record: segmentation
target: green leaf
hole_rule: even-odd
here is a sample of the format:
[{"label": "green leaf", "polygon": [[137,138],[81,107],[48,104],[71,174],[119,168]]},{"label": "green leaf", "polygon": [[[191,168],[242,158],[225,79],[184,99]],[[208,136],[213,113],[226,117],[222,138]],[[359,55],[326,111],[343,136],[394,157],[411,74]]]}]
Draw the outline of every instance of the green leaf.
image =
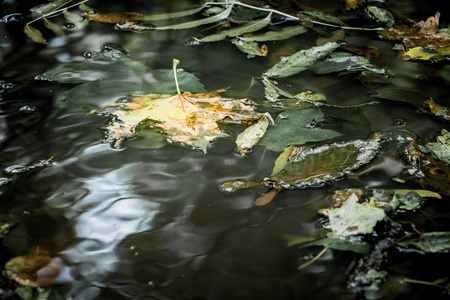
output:
[{"label": "green leaf", "polygon": [[252,58],[256,56],[264,56],[267,54],[262,53],[260,46],[255,42],[248,42],[244,41],[239,38],[233,40],[233,44],[240,50],[244,53],[248,54],[247,56],[248,58]]},{"label": "green leaf", "polygon": [[398,193],[404,195],[405,195],[412,192],[416,193],[421,197],[428,197],[433,198],[442,199],[442,196],[439,194],[435,192],[427,190],[413,189],[397,189],[392,191],[396,192],[394,193]]},{"label": "green leaf", "polygon": [[320,128],[308,128],[312,121],[320,122],[324,121],[324,116],[322,111],[317,108],[310,108],[293,111],[289,111],[279,115],[278,116],[275,121],[276,126],[270,128],[262,140],[260,142],[272,151],[282,151],[287,147],[293,145],[302,145],[311,142],[316,142],[340,136],[341,134],[332,130]]},{"label": "green leaf", "polygon": [[[169,13],[155,15],[145,16],[143,20],[148,21],[166,20],[169,19],[182,17],[192,15],[199,12],[204,9],[205,6],[201,6],[201,7],[185,11],[184,11]],[[223,13],[223,10],[219,11]]]},{"label": "green leaf", "polygon": [[343,251],[351,251],[357,253],[363,254],[367,254],[370,250],[371,246],[367,243],[356,237],[352,236],[341,236],[339,237],[331,237],[318,240],[301,245],[300,249],[301,248],[312,246],[327,246],[333,249]]},{"label": "green leaf", "polygon": [[234,5],[230,5],[227,9],[220,13],[211,17],[199,20],[173,25],[158,27],[152,28],[155,30],[172,30],[183,29],[192,28],[207,24],[218,22],[228,17],[232,10],[233,6]]},{"label": "green leaf", "polygon": [[313,70],[318,74],[325,74],[334,72],[345,71],[352,71],[367,70],[379,74],[383,74],[385,73],[384,69],[378,69],[374,68],[367,58],[360,56],[343,56],[341,57],[336,57],[328,59],[325,61],[314,64],[311,68]]},{"label": "green leaf", "polygon": [[45,4],[42,4],[34,8],[31,15],[33,20],[39,18],[48,14],[61,7],[70,2],[70,0],[59,0]]},{"label": "green leaf", "polygon": [[81,3],[79,6],[79,9],[83,11],[88,13],[93,12],[94,12],[94,9],[86,5],[85,3]]},{"label": "green leaf", "polygon": [[240,39],[246,42],[251,42],[272,41],[276,41],[281,40],[288,39],[297,35],[302,34],[308,31],[309,29],[304,26],[298,25],[296,26],[292,26],[283,28],[281,31],[269,31],[263,34],[250,36],[248,37],[241,37]]},{"label": "green leaf", "polygon": [[289,146],[283,151],[281,155],[276,159],[274,168],[273,169],[272,174],[269,176],[273,176],[277,174],[282,171],[286,164],[289,162],[289,158],[291,154],[294,147],[293,146]]},{"label": "green leaf", "polygon": [[44,24],[46,27],[47,28],[51,30],[56,34],[60,36],[65,36],[65,34],[60,28],[58,25],[50,21],[46,18],[42,18],[44,19]]},{"label": "green leaf", "polygon": [[390,27],[394,25],[395,21],[393,17],[390,13],[390,12],[385,9],[380,8],[375,6],[368,6],[367,8],[369,12],[373,14],[375,18],[379,20],[381,22],[386,23],[386,25]]},{"label": "green leaf", "polygon": [[375,137],[366,141],[362,140],[357,140],[349,142],[336,143],[312,148],[302,147],[293,147],[288,163],[280,171],[269,178],[285,188],[295,188],[309,186],[315,184],[320,184],[329,181],[335,180],[349,174],[352,171],[371,161],[376,155],[381,142],[380,137]]},{"label": "green leaf", "polygon": [[89,24],[89,20],[86,19],[86,20],[81,16],[77,14],[72,13],[67,10],[66,9],[63,13],[65,18],[70,22],[74,23],[75,27],[76,28],[78,29],[86,26]]},{"label": "green leaf", "polygon": [[397,241],[396,244],[402,247],[407,248],[411,246],[419,249],[426,252],[431,253],[448,250],[450,249],[450,232],[435,232],[419,234],[412,233],[408,234]]},{"label": "green leaf", "polygon": [[302,50],[288,57],[284,58],[265,73],[264,75],[268,77],[274,77],[281,78],[290,76],[301,72],[307,69],[317,61],[325,57],[341,45],[337,43],[327,43],[321,46],[317,46],[306,50]]},{"label": "green leaf", "polygon": [[248,33],[254,32],[259,30],[265,27],[270,24],[272,13],[271,13],[264,18],[264,19],[256,21],[249,22],[246,24],[240,27],[223,31],[217,34],[214,34],[198,40],[200,42],[214,42],[222,40],[228,37],[236,37]]},{"label": "green leaf", "polygon": [[382,220],[385,216],[384,210],[380,208],[372,206],[370,203],[358,203],[358,197],[353,193],[344,203],[341,207],[328,209],[324,213],[329,219],[330,224],[326,228],[330,228],[334,237],[346,236],[371,233],[378,221]]},{"label": "green leaf", "polygon": [[27,24],[24,28],[24,33],[34,41],[34,42],[42,44],[47,44],[47,42],[45,38],[43,36],[41,32],[37,29]]},{"label": "green leaf", "polygon": [[238,135],[236,142],[238,148],[242,156],[257,143],[262,137],[265,133],[267,129],[269,124],[269,120],[267,116],[263,115],[263,117],[258,120],[256,124],[254,124],[247,128],[242,133]]},{"label": "green leaf", "polygon": [[14,293],[18,295],[18,296],[24,300],[33,300],[33,288],[31,287],[17,287],[14,291]]},{"label": "green leaf", "polygon": [[334,16],[322,12],[316,11],[303,11],[300,13],[312,16],[329,23],[345,26],[347,26],[347,24],[346,24],[338,18]]},{"label": "green leaf", "polygon": [[429,143],[424,146],[420,146],[420,150],[425,153],[431,153],[432,156],[448,164],[450,164],[450,132],[444,129],[442,129],[441,134],[442,135],[437,137],[438,142],[437,143],[433,142]]}]

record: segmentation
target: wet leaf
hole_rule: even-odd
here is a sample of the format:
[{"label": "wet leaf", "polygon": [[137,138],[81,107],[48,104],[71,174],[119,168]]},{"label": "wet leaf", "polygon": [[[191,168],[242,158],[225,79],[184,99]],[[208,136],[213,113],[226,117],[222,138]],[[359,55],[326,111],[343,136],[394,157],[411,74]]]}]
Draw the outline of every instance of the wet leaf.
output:
[{"label": "wet leaf", "polygon": [[53,156],[46,160],[43,160],[39,162],[26,166],[16,166],[8,167],[5,171],[9,174],[22,174],[31,170],[38,169],[36,168],[41,168],[45,167],[50,166],[54,163],[52,163]]},{"label": "wet leaf", "polygon": [[50,21],[46,18],[42,18],[44,19],[44,24],[47,28],[51,30],[56,34],[60,36],[65,36],[65,34],[60,28],[58,25]]},{"label": "wet leaf", "polygon": [[433,232],[429,233],[418,234],[412,233],[408,234],[400,239],[396,241],[396,244],[404,248],[413,247],[419,249],[428,253],[432,253],[449,250],[450,248],[450,232]]},{"label": "wet leaf", "polygon": [[267,129],[269,124],[269,120],[266,115],[262,115],[262,117],[254,124],[245,129],[242,133],[238,135],[236,142],[239,151],[242,156],[253,147],[262,138],[265,133]]},{"label": "wet leaf", "polygon": [[93,9],[85,4],[86,3],[82,3],[79,5],[79,9],[85,12],[90,13],[94,11],[94,9]]},{"label": "wet leaf", "polygon": [[317,142],[333,138],[342,135],[335,131],[318,127],[319,128],[310,128],[310,125],[313,120],[316,122],[320,122],[324,121],[324,114],[319,108],[309,108],[305,109],[284,112],[277,117],[275,121],[276,126],[270,128],[261,141],[261,144],[266,146],[270,151],[282,151],[287,147],[293,145],[302,145],[311,142]]},{"label": "wet leaf", "polygon": [[331,237],[317,240],[301,245],[300,249],[301,248],[313,246],[327,246],[333,249],[343,251],[350,251],[362,254],[366,254],[370,251],[371,245],[354,236],[340,236],[338,237]]},{"label": "wet leaf", "polygon": [[61,268],[59,265],[52,257],[35,254],[27,254],[29,255],[15,257],[8,261],[5,265],[6,272],[9,277],[24,286],[36,287],[41,286],[46,286],[50,284],[60,276]]},{"label": "wet leaf", "polygon": [[334,72],[347,71],[356,71],[365,70],[379,74],[384,74],[386,70],[374,68],[370,61],[366,57],[358,56],[342,56],[338,57],[330,58],[325,61],[319,62],[310,67],[310,68],[318,74],[325,74]]},{"label": "wet leaf", "polygon": [[450,132],[444,129],[442,129],[441,134],[442,135],[437,137],[438,142],[437,143],[433,142],[429,143],[424,146],[420,146],[420,150],[425,153],[431,153],[433,157],[434,157],[448,164],[450,164]]},{"label": "wet leaf", "polygon": [[223,191],[232,192],[236,191],[237,190],[250,188],[261,185],[261,182],[257,182],[241,180],[231,180],[233,181],[229,181],[222,184],[221,187]]},{"label": "wet leaf", "polygon": [[393,17],[390,13],[390,12],[385,9],[377,7],[378,6],[368,6],[367,9],[376,19],[383,23],[387,23],[385,24],[390,27],[394,25],[395,21]]},{"label": "wet leaf", "polygon": [[317,11],[302,11],[301,13],[311,16],[329,23],[334,24],[345,26],[347,26],[345,23],[338,18],[336,17],[323,12]]},{"label": "wet leaf", "polygon": [[425,105],[429,107],[431,113],[438,117],[448,121],[450,121],[450,108],[447,107],[439,104],[434,101],[433,99],[429,99],[424,102]]},{"label": "wet leaf", "polygon": [[308,31],[308,28],[300,25],[296,25],[298,26],[292,26],[283,28],[281,31],[270,31],[266,32],[263,34],[240,37],[240,39],[246,42],[253,42],[270,41],[274,41],[288,39],[297,35],[303,34],[304,33]]},{"label": "wet leaf", "polygon": [[248,22],[248,23],[239,27],[227,30],[223,30],[222,32],[208,36],[197,41],[201,42],[214,42],[222,40],[228,37],[235,37],[260,30],[270,24],[272,15],[271,12],[268,16],[261,20]]},{"label": "wet leaf", "polygon": [[360,140],[332,144],[316,147],[294,147],[288,161],[284,166],[282,170],[269,178],[284,187],[289,188],[303,187],[335,180],[349,174],[352,171],[371,161],[376,155],[382,139],[376,136],[366,141]]},{"label": "wet leaf", "polygon": [[271,202],[275,197],[282,189],[282,187],[278,186],[274,186],[276,187],[271,188],[268,192],[259,197],[255,200],[255,206],[263,206]]},{"label": "wet leaf", "polygon": [[293,152],[294,146],[289,146],[283,151],[281,155],[276,159],[274,168],[273,169],[272,174],[269,176],[273,176],[277,174],[282,171],[285,166],[289,161],[289,158],[295,154],[295,152]]},{"label": "wet leaf", "polygon": [[[429,49],[421,47],[414,47],[416,48],[412,48],[402,54],[409,59],[429,60],[434,61],[439,61],[447,59],[450,55],[450,47],[445,47],[434,49]],[[449,45],[450,43],[450,39],[448,43]]]},{"label": "wet leaf", "polygon": [[227,136],[218,126],[218,122],[225,119],[232,120],[236,122],[256,119],[260,117],[255,112],[253,106],[248,99],[233,100],[221,98],[218,90],[204,94],[192,94],[188,92],[178,95],[166,95],[154,94],[138,96],[134,98],[132,102],[115,104],[94,111],[98,114],[106,114],[115,116],[117,120],[105,127],[108,135],[107,141],[116,141],[119,148],[122,141],[135,135],[136,127],[143,121],[151,121],[155,122],[154,126],[164,129],[170,141],[182,143],[200,149],[206,153],[207,149],[215,139]]},{"label": "wet leaf", "polygon": [[306,50],[302,50],[288,57],[284,58],[265,73],[264,75],[268,77],[272,77],[281,78],[290,76],[301,72],[307,69],[314,64],[319,60],[325,57],[341,45],[337,43],[328,43],[321,46],[316,46]]},{"label": "wet leaf", "polygon": [[382,220],[385,216],[384,210],[376,207],[368,203],[358,203],[358,197],[353,193],[343,204],[340,208],[333,208],[326,211],[325,214],[329,219],[330,224],[324,227],[331,230],[334,237],[337,237],[354,235],[371,233],[378,221]]},{"label": "wet leaf", "polygon": [[239,38],[234,40],[233,39],[233,44],[240,50],[244,53],[248,54],[247,56],[248,58],[252,58],[256,56],[266,56],[267,53],[263,53],[261,50],[260,46],[255,42],[245,42]]},{"label": "wet leaf", "polygon": [[46,15],[61,7],[70,2],[69,0],[58,0],[53,2],[42,4],[34,8],[31,15],[33,19],[36,19]]},{"label": "wet leaf", "polygon": [[24,28],[24,33],[35,42],[38,43],[43,44],[47,44],[47,42],[45,38],[43,36],[41,32],[37,29],[27,24]]},{"label": "wet leaf", "polygon": [[87,13],[83,14],[83,17],[89,20],[97,22],[108,23],[118,23],[126,21],[140,21],[144,20],[145,17],[141,14],[133,12],[128,12],[124,13],[118,14],[120,13],[99,14]]}]

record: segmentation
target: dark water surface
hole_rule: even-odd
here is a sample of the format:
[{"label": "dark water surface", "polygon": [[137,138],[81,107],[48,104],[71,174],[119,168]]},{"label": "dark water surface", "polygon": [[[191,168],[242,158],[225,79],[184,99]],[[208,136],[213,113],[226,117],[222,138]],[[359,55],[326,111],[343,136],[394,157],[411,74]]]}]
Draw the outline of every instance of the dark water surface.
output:
[{"label": "dark water surface", "polygon": [[[355,292],[347,287],[348,276],[362,255],[341,251],[329,251],[315,263],[300,271],[297,267],[318,253],[321,248],[300,249],[286,246],[285,234],[308,236],[322,222],[317,210],[328,206],[328,198],[335,190],[345,188],[421,188],[415,182],[403,184],[391,180],[404,170],[404,164],[387,155],[381,155],[354,176],[317,188],[283,191],[268,206],[254,207],[254,201],[265,189],[253,189],[230,193],[221,192],[220,183],[233,179],[260,180],[269,175],[278,154],[259,147],[244,157],[236,151],[234,141],[240,127],[229,138],[221,140],[206,153],[170,144],[153,129],[145,128],[122,149],[118,150],[103,142],[101,129],[108,117],[87,114],[90,110],[112,103],[126,95],[110,86],[106,92],[101,84],[64,100],[62,94],[75,86],[40,80],[37,76],[62,63],[83,62],[85,51],[98,51],[106,44],[125,48],[130,58],[144,64],[148,70],[172,68],[172,58],[179,59],[183,69],[198,76],[207,90],[229,87],[228,96],[239,98],[249,97],[260,105],[264,100],[263,86],[258,82],[251,87],[252,78],[269,69],[277,60],[276,55],[315,46],[317,32],[311,31],[290,40],[269,44],[269,57],[249,59],[228,41],[193,47],[184,43],[201,29],[139,33],[114,31],[114,24],[93,23],[82,29],[65,29],[67,37],[55,37],[45,30],[49,45],[39,45],[28,39],[22,31],[25,23],[30,20],[29,9],[43,2],[9,0],[0,4],[0,67],[0,161],[3,171],[0,177],[14,179],[3,187],[0,199],[0,213],[16,215],[20,220],[1,241],[2,265],[11,258],[26,254],[35,246],[57,258],[63,269],[60,278],[50,287],[68,299],[259,299],[436,299],[448,297],[441,289],[419,285],[406,285],[375,294]],[[379,40],[374,32],[347,31],[345,41],[354,46],[376,46],[381,54],[371,62],[390,71],[392,78],[385,82],[364,85],[356,78],[358,73],[320,75],[307,71],[282,81],[295,92],[309,90],[324,93],[331,104],[350,105],[373,101],[370,95],[378,88],[395,87],[417,90],[417,98],[439,100],[441,104],[449,105],[450,68],[448,62],[432,63],[404,61],[396,57],[392,42]],[[425,113],[408,103],[379,99],[379,103],[350,111],[367,117],[371,122],[343,125],[344,139],[367,138],[373,132],[396,126],[413,132],[423,144],[433,141],[442,128],[449,128],[449,123]],[[194,1],[90,1],[86,3],[103,13],[132,11],[148,14],[182,10],[194,7]],[[405,254],[394,250],[389,265],[409,266],[410,277],[431,281],[448,275],[448,254],[426,259],[421,267],[411,266],[424,257],[416,253]],[[443,1],[392,1],[389,7],[410,18],[421,21],[441,10],[441,27],[449,26],[450,17],[444,10]],[[448,231],[448,198],[425,205],[423,214],[405,216],[429,231]],[[53,165],[12,176],[6,173],[9,167],[29,165],[53,157]],[[324,108],[329,117],[351,114],[340,109]],[[280,7],[294,13],[300,2],[294,1]],[[435,216],[442,217],[446,211],[447,219],[429,220]],[[62,16],[51,19],[64,25]]]}]

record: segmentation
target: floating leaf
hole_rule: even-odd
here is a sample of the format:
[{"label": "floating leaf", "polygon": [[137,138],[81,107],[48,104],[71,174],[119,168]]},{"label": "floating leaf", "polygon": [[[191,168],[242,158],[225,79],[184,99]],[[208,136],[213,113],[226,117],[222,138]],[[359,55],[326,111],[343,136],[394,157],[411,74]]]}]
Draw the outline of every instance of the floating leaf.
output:
[{"label": "floating leaf", "polygon": [[272,174],[269,176],[273,176],[281,172],[286,164],[289,162],[289,157],[290,157],[296,153],[291,151],[294,149],[294,146],[290,146],[286,148],[280,156],[276,159],[274,168],[273,169]]},{"label": "floating leaf", "polygon": [[345,26],[347,26],[345,23],[338,18],[336,17],[323,12],[315,11],[302,11],[301,13],[312,16],[318,19],[325,21],[329,23]]},{"label": "floating leaf", "polygon": [[424,105],[428,106],[430,110],[430,112],[436,116],[448,121],[450,121],[450,108],[447,107],[439,104],[434,101],[433,99],[429,99],[424,102]]},{"label": "floating leaf", "polygon": [[264,19],[256,21],[252,21],[242,26],[233,29],[225,30],[217,34],[214,34],[198,40],[200,42],[214,42],[222,40],[228,37],[235,37],[240,36],[244,34],[254,32],[259,30],[265,27],[270,24],[272,13],[271,13],[264,18]]},{"label": "floating leaf", "polygon": [[306,50],[302,50],[290,56],[291,57],[284,58],[265,73],[265,76],[270,77],[274,77],[281,78],[290,76],[301,72],[305,70],[315,63],[319,60],[325,57],[341,45],[337,43],[328,43],[321,46],[317,46]]},{"label": "floating leaf", "polygon": [[79,9],[88,13],[92,12],[95,10],[93,9],[85,4],[86,3],[82,3],[79,5]]},{"label": "floating leaf", "polygon": [[239,151],[242,156],[257,143],[262,137],[265,133],[267,129],[269,124],[269,120],[266,115],[262,115],[262,117],[258,120],[256,124],[254,124],[247,128],[242,133],[238,135],[236,142]]},{"label": "floating leaf", "polygon": [[313,65],[311,68],[313,70],[318,74],[325,74],[333,72],[348,71],[354,71],[365,70],[373,72],[379,74],[383,74],[385,73],[384,69],[378,69],[374,68],[370,61],[366,57],[358,56],[342,56],[338,57],[330,58],[325,61],[319,62]]},{"label": "floating leaf", "polygon": [[234,40],[233,39],[233,44],[240,50],[244,53],[248,54],[247,56],[248,58],[252,58],[256,56],[266,56],[267,52],[266,54],[262,52],[260,47],[259,46],[256,42],[245,42],[239,38]]},{"label": "floating leaf", "polygon": [[300,249],[301,248],[313,246],[326,246],[333,249],[343,251],[350,251],[362,254],[366,254],[370,251],[371,245],[354,236],[340,236],[338,237],[331,237],[317,240],[301,245]]},{"label": "floating leaf", "polygon": [[374,17],[381,22],[386,23],[386,25],[390,27],[393,25],[394,25],[395,21],[393,17],[390,13],[390,12],[385,9],[380,8],[376,6],[368,6],[367,8],[370,13],[373,14]]},{"label": "floating leaf", "polygon": [[153,29],[158,30],[170,30],[185,29],[197,27],[199,26],[208,24],[218,22],[228,17],[232,10],[233,6],[234,5],[230,5],[227,9],[220,13],[216,15],[206,18],[199,20],[178,24],[166,26],[156,27]]},{"label": "floating leaf", "polygon": [[442,129],[441,134],[442,135],[437,138],[438,142],[439,143],[431,142],[424,146],[420,146],[420,150],[425,153],[431,153],[433,157],[434,157],[448,164],[450,164],[450,132],[444,129]]},{"label": "floating leaf", "polygon": [[45,38],[43,36],[41,32],[37,29],[27,24],[24,28],[24,33],[34,41],[34,42],[42,44],[47,44],[47,42]]},{"label": "floating leaf", "polygon": [[221,187],[223,191],[232,192],[236,191],[237,190],[250,188],[261,185],[261,182],[257,182],[241,180],[231,180],[233,181],[229,181],[222,184]]},{"label": "floating leaf", "polygon": [[70,0],[59,0],[45,4],[42,4],[34,8],[31,15],[33,19],[36,19],[46,15],[61,7],[70,2]]},{"label": "floating leaf", "polygon": [[57,279],[61,271],[61,267],[52,257],[35,254],[30,254],[23,256],[19,256],[12,259],[5,264],[5,269],[8,276],[19,283],[24,286],[36,287],[41,286],[47,286]]},{"label": "floating leaf", "polygon": [[326,211],[325,214],[329,219],[330,224],[324,227],[330,229],[331,229],[333,236],[346,236],[371,233],[378,221],[382,220],[385,216],[384,210],[376,207],[368,203],[358,203],[358,197],[353,193],[343,204],[340,208],[333,208]]},{"label": "floating leaf", "polygon": [[285,112],[277,117],[275,121],[276,126],[270,128],[262,140],[261,139],[261,144],[266,146],[270,151],[282,151],[287,147],[293,145],[302,145],[311,142],[315,142],[333,138],[342,135],[339,133],[332,130],[321,128],[310,128],[310,125],[313,120],[316,122],[320,122],[324,121],[324,114],[319,108],[311,108]]},{"label": "floating leaf", "polygon": [[418,234],[412,233],[408,234],[397,241],[396,240],[396,244],[402,247],[407,248],[411,246],[419,249],[428,253],[432,253],[449,250],[450,248],[450,232],[433,232],[429,233]]},{"label": "floating leaf", "polygon": [[[349,142],[336,143],[312,148],[302,147],[295,147],[291,150],[291,154],[288,161],[284,166],[282,170],[272,175],[270,179],[280,185],[287,188],[292,188],[308,186],[315,184],[319,184],[340,178],[348,174],[352,171],[371,161],[376,155],[381,142],[380,138],[378,135],[366,141],[362,140],[357,140]],[[280,169],[279,165],[276,170]]]},{"label": "floating leaf", "polygon": [[255,206],[263,206],[271,202],[275,197],[282,189],[282,187],[278,186],[274,186],[276,187],[271,188],[268,192],[259,197],[255,200]]},{"label": "floating leaf", "polygon": [[255,35],[240,37],[240,39],[246,42],[252,42],[271,41],[275,41],[287,39],[304,33],[308,31],[309,29],[304,26],[299,25],[295,26],[291,26],[283,28],[281,31],[269,31],[259,35]]},{"label": "floating leaf", "polygon": [[[403,56],[407,57],[409,59],[417,59],[424,60],[439,61],[447,59],[450,55],[450,47],[444,47],[433,49],[429,49],[421,47],[416,47],[408,50],[407,52],[403,53]],[[450,39],[449,42],[447,43],[450,43]]]},{"label": "floating leaf", "polygon": [[65,34],[60,28],[58,25],[50,21],[46,18],[42,18],[44,19],[44,24],[47,28],[51,30],[56,34],[60,36],[65,36]]}]

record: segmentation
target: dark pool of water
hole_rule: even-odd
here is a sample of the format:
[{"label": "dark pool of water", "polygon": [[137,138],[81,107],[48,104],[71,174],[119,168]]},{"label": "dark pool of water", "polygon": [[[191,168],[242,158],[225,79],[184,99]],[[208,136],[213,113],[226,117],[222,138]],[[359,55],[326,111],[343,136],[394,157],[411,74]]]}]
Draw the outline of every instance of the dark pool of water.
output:
[{"label": "dark pool of water", "polygon": [[[416,299],[445,297],[438,288],[415,285],[389,290],[390,294],[359,294],[347,288],[347,277],[361,256],[350,252],[328,251],[319,261],[298,272],[297,267],[318,253],[319,248],[300,249],[286,246],[284,234],[307,236],[318,227],[321,219],[316,211],[328,205],[327,199],[337,189],[354,187],[405,188],[391,179],[403,171],[403,163],[382,155],[354,176],[319,188],[282,191],[271,204],[255,208],[254,201],[265,189],[223,193],[219,184],[234,179],[261,180],[269,175],[278,154],[259,147],[244,157],[235,151],[234,136],[220,141],[207,154],[168,143],[152,129],[144,129],[122,149],[118,150],[103,142],[100,127],[107,123],[108,117],[86,114],[93,108],[113,103],[124,95],[113,90],[109,92],[91,90],[82,97],[61,101],[62,94],[74,86],[39,80],[35,77],[62,63],[85,61],[85,51],[99,51],[103,45],[112,43],[127,49],[131,58],[144,64],[148,70],[172,68],[172,58],[180,59],[182,69],[197,75],[208,90],[229,87],[228,95],[238,98],[249,97],[257,103],[264,102],[263,86],[258,82],[252,87],[252,77],[258,77],[273,64],[277,54],[312,47],[318,34],[313,31],[288,41],[269,44],[270,57],[249,59],[228,42],[213,43],[196,47],[188,47],[184,41],[198,33],[197,29],[135,34],[114,30],[111,24],[93,23],[82,30],[67,29],[67,38],[55,37],[47,31],[49,44],[44,46],[33,43],[22,32],[24,23],[29,20],[29,9],[42,1],[11,1],[0,3],[0,70],[0,163],[4,170],[12,166],[28,165],[53,157],[53,165],[17,175],[3,188],[4,194],[0,196],[0,213],[17,215],[21,220],[2,241],[2,262],[25,253],[37,245],[57,258],[64,269],[52,288],[69,299],[359,299]],[[424,99],[433,98],[449,104],[448,94],[450,71],[447,63],[424,63],[399,60],[392,49],[393,43],[378,39],[374,33],[348,31],[345,40],[355,46],[376,46],[382,54],[373,61],[393,74],[387,83],[364,85],[351,74],[318,75],[308,71],[282,82],[293,91],[312,90],[326,94],[331,104],[350,105],[373,101],[370,95],[380,87],[397,87],[417,90]],[[414,132],[423,143],[431,141],[442,128],[449,128],[448,123],[421,111],[407,103],[379,99],[377,104],[353,110],[370,121],[356,125],[344,124],[345,139],[366,138],[373,132],[396,126]],[[181,1],[136,1],[94,1],[87,3],[102,12],[120,12],[133,11],[149,14],[186,9],[196,3]],[[442,8],[443,1],[396,1],[390,4],[397,12],[418,20],[427,18]],[[448,200],[428,204],[423,210],[431,215],[448,208]],[[414,276],[442,262],[444,255],[428,259],[428,265],[411,271]],[[422,258],[417,253],[406,257],[396,252],[391,255],[406,265]],[[447,218],[425,228],[449,230]],[[346,114],[339,109],[326,108],[329,117]],[[428,219],[423,215],[415,221],[426,223]],[[405,184],[411,188],[419,188],[415,182]],[[292,9],[296,6],[292,3],[281,8]],[[442,17],[442,25],[450,19],[447,15]],[[0,177],[11,177],[4,171]]]}]

